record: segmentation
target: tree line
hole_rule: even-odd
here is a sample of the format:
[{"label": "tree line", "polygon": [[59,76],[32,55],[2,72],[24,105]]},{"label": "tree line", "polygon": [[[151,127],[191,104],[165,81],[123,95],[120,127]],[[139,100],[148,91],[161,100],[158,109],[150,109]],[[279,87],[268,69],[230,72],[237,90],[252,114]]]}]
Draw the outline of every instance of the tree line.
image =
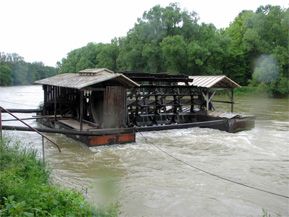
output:
[{"label": "tree line", "polygon": [[46,66],[41,62],[37,62],[29,63],[24,61],[24,58],[15,53],[8,53],[0,52],[0,86],[19,85],[24,85],[31,84],[35,81],[44,78],[57,74],[57,69],[53,67]]},{"label": "tree line", "polygon": [[173,3],[166,7],[155,6],[143,14],[129,31],[125,37],[115,38],[109,43],[89,43],[84,47],[73,50],[57,64],[60,73],[71,72],[76,72],[82,69],[97,67],[105,67],[118,72],[127,71],[157,73],[166,72],[173,74],[202,75],[214,75],[225,74],[242,85],[262,86],[276,96],[288,94],[288,76],[289,65],[288,60],[289,10],[276,6],[261,6],[255,11],[242,11],[226,29],[218,29],[212,24],[200,23],[197,13],[181,9],[178,4]]},{"label": "tree line", "polygon": [[[109,43],[89,43],[83,47],[72,50],[67,56],[57,63],[57,73],[76,72],[86,68],[108,68],[116,72],[129,71],[155,73],[166,72],[172,74],[201,75],[218,75],[223,74],[243,85],[251,85],[267,91],[276,96],[285,96],[289,94],[289,44],[289,9],[271,5],[261,6],[255,11],[247,10],[242,11],[226,29],[217,29],[213,24],[199,23],[198,13],[181,9],[177,3],[172,3],[164,8],[158,5],[143,13],[143,15],[128,32],[125,37],[115,38]],[[0,84],[19,84],[24,81],[28,83],[35,80],[56,73],[52,67],[45,67],[40,63],[26,64],[17,54],[11,65],[11,61],[0,61]],[[20,75],[20,67],[23,74]]]}]

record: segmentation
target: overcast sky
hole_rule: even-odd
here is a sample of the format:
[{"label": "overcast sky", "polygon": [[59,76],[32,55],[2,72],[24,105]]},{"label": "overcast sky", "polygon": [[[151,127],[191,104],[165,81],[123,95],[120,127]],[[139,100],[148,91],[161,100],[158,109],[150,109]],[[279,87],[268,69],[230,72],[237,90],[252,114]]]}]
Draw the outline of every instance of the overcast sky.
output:
[{"label": "overcast sky", "polygon": [[0,0],[0,52],[5,52],[10,53],[14,52],[25,58],[27,62],[40,61],[47,65],[55,66],[57,61],[60,61],[71,50],[84,46],[89,42],[102,42],[106,43],[115,37],[125,36],[128,30],[132,28],[138,17],[142,16],[143,12],[148,10],[158,4],[165,6],[172,2],[179,2],[180,7],[190,11],[194,11],[198,13],[201,22],[212,23],[219,28],[227,27],[241,11],[245,9],[256,10],[258,6],[267,4],[278,5],[285,7],[289,7],[289,0],[210,0],[139,0],[106,0],[102,1],[98,0]]}]

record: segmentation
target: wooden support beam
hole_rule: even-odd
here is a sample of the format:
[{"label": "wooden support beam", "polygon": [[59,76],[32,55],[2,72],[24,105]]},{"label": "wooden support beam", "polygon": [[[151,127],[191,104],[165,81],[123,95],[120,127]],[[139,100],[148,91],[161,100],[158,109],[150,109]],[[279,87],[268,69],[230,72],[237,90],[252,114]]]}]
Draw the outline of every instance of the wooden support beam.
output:
[{"label": "wooden support beam", "polygon": [[[211,109],[209,108],[210,110],[214,110],[213,106],[211,102],[212,102],[212,100],[216,92],[216,91],[213,91],[212,94],[209,96],[209,103],[211,103]],[[210,106],[209,106],[210,107]]]},{"label": "wooden support beam", "polygon": [[4,125],[2,126],[3,130],[24,131],[33,131],[37,130],[38,132],[51,133],[55,133],[69,135],[79,135],[86,136],[103,135],[116,134],[125,133],[129,133],[133,132],[134,129],[132,128],[112,128],[100,129],[96,129],[92,131],[83,131],[63,129],[43,128],[36,128],[38,127],[33,128],[33,130],[27,127],[19,126],[14,126]]},{"label": "wooden support beam", "polygon": [[43,86],[44,96],[43,113],[41,114],[46,114],[46,106],[44,105],[46,105],[48,100],[47,99],[47,85],[43,85],[42,88]]},{"label": "wooden support beam", "polygon": [[232,87],[231,92],[231,111],[233,114],[234,108],[234,90]]},{"label": "wooden support beam", "polygon": [[[11,113],[33,113],[42,112],[42,109],[5,109],[7,110]],[[2,110],[2,113],[6,113],[6,111]]]},{"label": "wooden support beam", "polygon": [[53,86],[53,90],[54,102],[54,120],[56,123],[57,119],[57,97],[56,86]]},{"label": "wooden support beam", "polygon": [[105,91],[105,88],[95,88],[91,87],[87,87],[82,90],[89,91]]},{"label": "wooden support beam", "polygon": [[207,90],[206,92],[202,91],[203,98],[205,99],[206,103],[206,111],[210,110],[209,109],[209,95],[208,97],[209,93]]},{"label": "wooden support beam", "polygon": [[202,92],[202,94],[206,102],[206,110],[209,111],[210,109],[210,102],[212,102],[212,98],[213,98],[216,92],[214,92],[216,91],[212,92],[211,96],[209,91],[208,89],[206,93]]},{"label": "wooden support beam", "polygon": [[165,125],[151,126],[135,127],[136,131],[136,132],[145,131],[155,131],[162,130],[177,129],[181,129],[195,127],[202,127],[219,129],[224,130],[226,126],[227,120],[223,119],[219,119],[221,120],[216,120],[197,122],[185,123],[181,124]]}]

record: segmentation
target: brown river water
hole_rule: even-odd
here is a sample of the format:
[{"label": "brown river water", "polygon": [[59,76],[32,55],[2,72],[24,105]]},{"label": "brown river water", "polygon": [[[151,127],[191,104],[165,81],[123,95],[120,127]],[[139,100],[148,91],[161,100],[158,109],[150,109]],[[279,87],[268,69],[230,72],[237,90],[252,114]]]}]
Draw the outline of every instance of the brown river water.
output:
[{"label": "brown river water", "polygon": [[[137,143],[122,145],[116,145],[92,148],[88,148],[83,144],[61,135],[48,134],[62,149],[61,153],[49,142],[45,142],[45,149],[46,161],[52,172],[52,180],[57,183],[81,191],[91,204],[96,206],[114,203],[119,205],[119,216],[138,217],[160,217],[195,216],[199,217],[216,216],[263,216],[265,211],[272,216],[289,216],[289,199],[251,189],[219,179],[192,168],[176,160],[154,147],[151,143],[179,159],[187,163],[218,175],[239,182],[283,195],[289,196],[289,99],[281,99],[237,97],[234,111],[257,115],[256,126],[253,130],[231,134],[217,130],[196,128],[153,132],[137,133]],[[37,108],[43,100],[42,90],[40,86],[20,86],[16,87],[0,87],[0,106],[7,108]],[[20,141],[25,146],[37,149],[41,158],[41,139],[39,135],[29,132],[21,132],[5,131],[4,135]],[[38,126],[35,120],[26,121],[33,126]],[[1,119],[11,119],[7,114],[3,114]],[[5,122],[3,124],[20,125],[16,122]],[[17,114],[21,117],[28,117],[32,114]],[[230,109],[221,106],[220,109]]]}]

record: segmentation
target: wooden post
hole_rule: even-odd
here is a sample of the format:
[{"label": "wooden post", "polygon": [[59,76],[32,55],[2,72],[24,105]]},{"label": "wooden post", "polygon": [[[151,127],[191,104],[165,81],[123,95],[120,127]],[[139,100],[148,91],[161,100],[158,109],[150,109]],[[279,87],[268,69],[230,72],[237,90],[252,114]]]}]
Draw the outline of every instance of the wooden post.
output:
[{"label": "wooden post", "polygon": [[57,117],[57,111],[56,113],[57,107],[57,95],[56,86],[53,86],[53,91],[54,95],[53,93],[54,97],[54,119],[55,123],[57,119],[56,115]]},{"label": "wooden post", "polygon": [[44,105],[46,105],[48,100],[47,99],[47,91],[48,93],[47,89],[47,85],[43,85],[44,97],[44,101],[42,115],[46,115],[46,110]]},{"label": "wooden post", "polygon": [[45,155],[44,142],[44,138],[42,135],[42,154],[43,164],[45,164]]},{"label": "wooden post", "polygon": [[194,95],[192,89],[190,89],[190,95],[191,93],[190,97],[191,101],[190,102],[190,112],[193,113],[194,111]]},{"label": "wooden post", "polygon": [[231,110],[232,114],[234,110],[234,90],[235,89],[231,88]]},{"label": "wooden post", "polygon": [[0,140],[2,140],[2,109],[0,106]]},{"label": "wooden post", "polygon": [[82,131],[83,127],[83,92],[84,91],[80,90],[80,109],[79,114],[80,118],[79,116],[80,126],[80,131]]}]

